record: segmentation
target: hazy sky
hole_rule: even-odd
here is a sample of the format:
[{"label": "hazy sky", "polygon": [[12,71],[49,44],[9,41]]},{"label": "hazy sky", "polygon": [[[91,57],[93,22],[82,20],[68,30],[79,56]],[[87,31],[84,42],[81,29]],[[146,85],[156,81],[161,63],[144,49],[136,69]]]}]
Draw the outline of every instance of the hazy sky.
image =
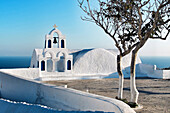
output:
[{"label": "hazy sky", "polygon": [[[45,35],[49,33],[52,28],[53,30],[53,25],[56,24],[61,32],[66,36],[67,42],[67,48],[71,49],[94,48],[107,48],[111,49],[115,48],[112,39],[104,33],[104,31],[93,23],[83,21],[79,18],[85,14],[82,11],[78,6],[77,0],[0,0],[0,56],[31,56],[34,48],[43,48],[44,44]],[[144,47],[140,50],[139,55],[142,56],[170,56],[170,39],[165,41],[157,40],[149,40]]]}]

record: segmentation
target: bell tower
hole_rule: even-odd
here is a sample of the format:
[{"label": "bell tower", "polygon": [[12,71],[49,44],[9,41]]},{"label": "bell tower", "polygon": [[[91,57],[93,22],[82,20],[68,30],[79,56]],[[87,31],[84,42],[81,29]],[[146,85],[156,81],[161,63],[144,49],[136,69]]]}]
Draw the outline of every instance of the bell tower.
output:
[{"label": "bell tower", "polygon": [[73,64],[73,55],[71,55],[66,47],[66,37],[58,30],[56,25],[52,26],[55,27],[46,35],[45,36],[45,45],[44,49],[37,51],[37,54],[35,50],[35,57],[33,63],[31,64],[33,68],[35,65],[38,69],[39,68],[40,73],[40,77],[47,77],[48,75],[53,76],[57,76],[61,74],[63,77],[63,75],[68,76],[66,75],[71,74],[72,76]]},{"label": "bell tower", "polygon": [[66,39],[64,35],[62,35],[62,34],[57,28],[56,23],[53,27],[55,28],[51,30],[50,33],[45,36],[45,49],[56,48],[65,49],[66,47]]}]

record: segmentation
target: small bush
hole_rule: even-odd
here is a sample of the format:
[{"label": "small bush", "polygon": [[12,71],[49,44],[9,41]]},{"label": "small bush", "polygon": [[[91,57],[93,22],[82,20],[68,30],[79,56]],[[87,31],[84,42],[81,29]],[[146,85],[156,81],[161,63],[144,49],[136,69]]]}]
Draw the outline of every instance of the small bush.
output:
[{"label": "small bush", "polygon": [[136,103],[132,102],[128,102],[127,99],[120,99],[116,96],[115,98],[122,101],[127,104],[132,108],[135,108],[139,105]]},{"label": "small bush", "polygon": [[138,104],[133,102],[128,102],[128,104],[131,108],[135,108],[138,107]]}]

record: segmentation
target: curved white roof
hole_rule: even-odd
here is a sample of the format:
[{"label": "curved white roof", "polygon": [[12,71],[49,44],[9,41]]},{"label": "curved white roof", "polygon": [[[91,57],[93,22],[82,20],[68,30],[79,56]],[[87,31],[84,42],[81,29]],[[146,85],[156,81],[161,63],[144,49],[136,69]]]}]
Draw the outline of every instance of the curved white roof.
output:
[{"label": "curved white roof", "polygon": [[100,48],[98,49],[93,49],[83,50],[79,52],[78,53],[76,57],[74,57],[74,72],[77,74],[100,74],[112,72],[116,72],[116,55],[115,55],[108,51],[104,49],[100,49]]},{"label": "curved white roof", "polygon": [[37,56],[40,55],[42,55],[43,51],[43,49],[34,49],[35,52]]},{"label": "curved white roof", "polygon": [[[117,57],[118,51],[116,50],[109,50],[98,48],[96,49],[87,49],[81,50],[73,53],[72,52],[74,61],[73,62],[74,72],[77,76],[77,74],[91,75],[98,74],[98,75],[101,74],[101,75],[108,74],[112,73],[117,72]],[[122,59],[122,67],[123,69],[130,66],[131,56],[131,54],[130,54],[126,56]],[[139,57],[137,57],[137,64],[141,62]]]},{"label": "curved white roof", "polygon": [[30,67],[35,67],[35,65],[37,61],[39,55],[42,55],[43,51],[43,49],[34,49],[32,55]]}]

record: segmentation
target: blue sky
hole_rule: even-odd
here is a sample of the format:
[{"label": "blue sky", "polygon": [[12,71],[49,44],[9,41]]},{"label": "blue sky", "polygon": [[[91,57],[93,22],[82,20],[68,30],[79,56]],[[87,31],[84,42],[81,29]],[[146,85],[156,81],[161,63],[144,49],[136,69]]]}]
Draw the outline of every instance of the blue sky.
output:
[{"label": "blue sky", "polygon": [[[93,23],[83,21],[79,18],[85,14],[82,11],[78,6],[77,0],[0,0],[0,56],[31,56],[34,48],[43,48],[44,43],[45,35],[49,33],[52,28],[53,30],[53,25],[56,24],[61,32],[66,36],[67,42],[67,48],[71,49],[94,48],[106,48],[115,49],[114,44],[112,39],[104,33],[104,31]],[[140,50],[139,55],[144,56],[170,56],[170,39],[164,41],[156,40],[152,40],[148,41],[144,47]]]}]

